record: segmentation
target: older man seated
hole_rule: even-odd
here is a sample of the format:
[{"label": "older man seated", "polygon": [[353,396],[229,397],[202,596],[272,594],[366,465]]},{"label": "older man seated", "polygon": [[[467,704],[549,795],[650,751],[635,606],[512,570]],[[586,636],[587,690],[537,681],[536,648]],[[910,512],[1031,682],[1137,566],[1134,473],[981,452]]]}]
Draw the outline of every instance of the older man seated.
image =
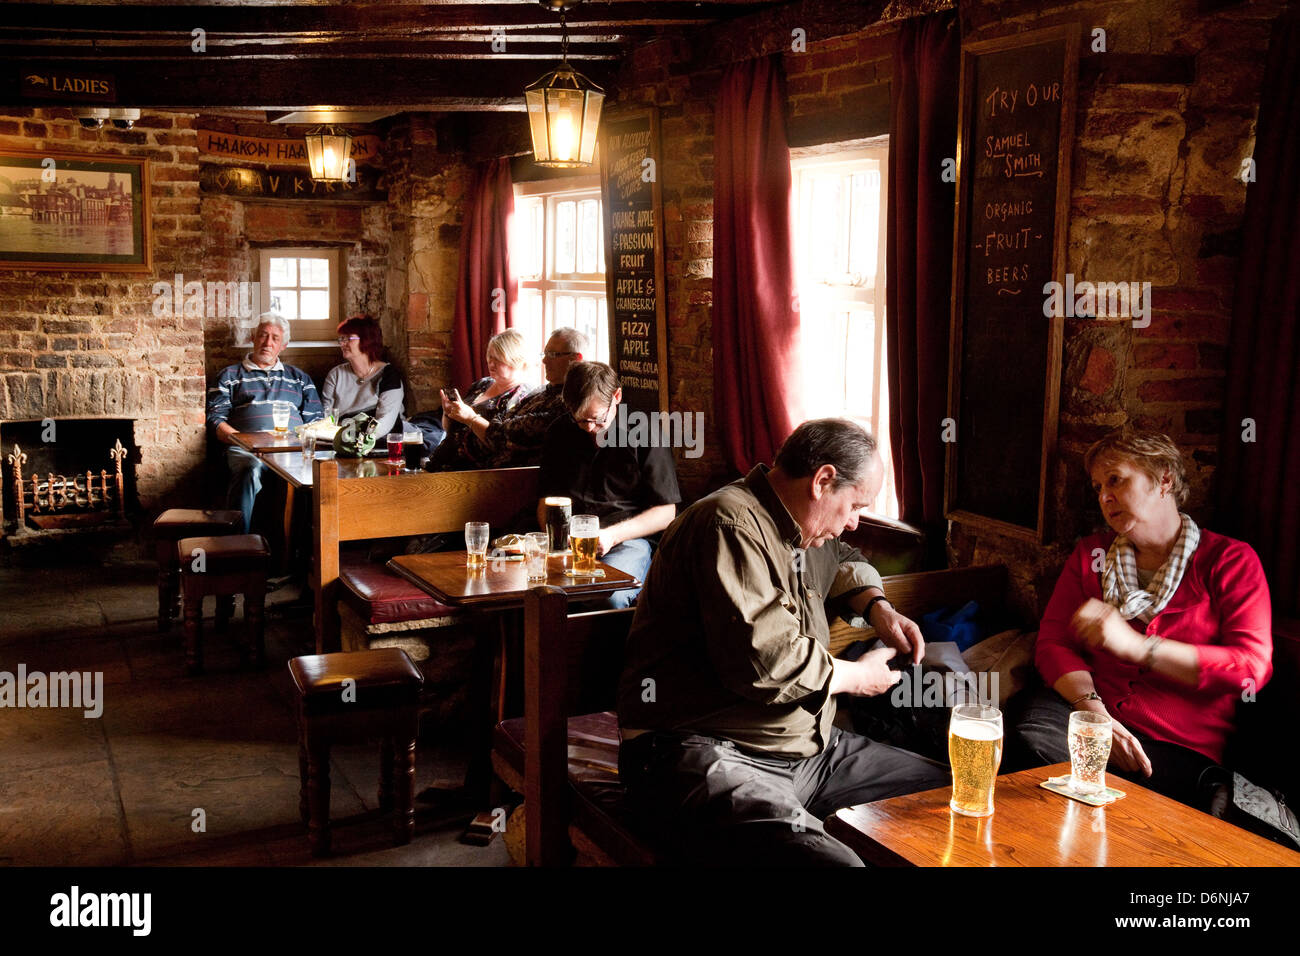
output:
[{"label": "older man seated", "polygon": [[241,362],[224,368],[207,394],[207,422],[217,440],[232,447],[226,448],[226,463],[229,471],[228,506],[242,511],[245,533],[250,529],[255,498],[261,489],[264,464],[258,456],[235,445],[232,436],[239,432],[269,431],[274,427],[272,411],[276,402],[290,405],[290,428],[322,419],[323,412],[316,388],[310,376],[298,368],[280,363],[279,356],[290,340],[289,322],[276,312],[262,313],[253,336],[253,348]]}]

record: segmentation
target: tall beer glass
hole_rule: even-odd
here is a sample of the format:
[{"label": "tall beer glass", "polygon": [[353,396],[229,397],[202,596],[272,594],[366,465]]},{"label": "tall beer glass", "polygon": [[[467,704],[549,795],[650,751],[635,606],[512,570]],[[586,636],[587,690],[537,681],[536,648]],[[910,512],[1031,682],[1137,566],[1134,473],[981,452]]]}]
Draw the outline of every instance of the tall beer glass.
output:
[{"label": "tall beer glass", "polygon": [[1068,725],[1068,747],[1071,759],[1071,775],[1070,788],[1079,794],[1096,795],[1106,790],[1105,770],[1111,749],[1112,737],[1112,724],[1108,716],[1084,710],[1071,712]]},{"label": "tall beer glass", "polygon": [[998,709],[976,705],[958,705],[951,710],[949,732],[949,752],[953,783],[950,809],[957,814],[980,817],[992,814],[994,786],[1003,746],[1002,714]]},{"label": "tall beer glass", "polygon": [[596,570],[599,535],[599,518],[593,515],[574,515],[569,524],[570,539],[573,556],[573,570],[575,574],[593,574]]}]

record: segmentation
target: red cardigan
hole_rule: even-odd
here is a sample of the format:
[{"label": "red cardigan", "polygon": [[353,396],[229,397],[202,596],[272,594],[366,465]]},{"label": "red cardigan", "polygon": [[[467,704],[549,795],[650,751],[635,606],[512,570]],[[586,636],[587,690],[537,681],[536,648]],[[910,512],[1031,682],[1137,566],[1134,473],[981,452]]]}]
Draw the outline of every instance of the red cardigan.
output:
[{"label": "red cardigan", "polygon": [[1086,670],[1092,672],[1096,688],[1111,715],[1126,727],[1157,740],[1175,743],[1221,762],[1227,738],[1234,728],[1236,703],[1264,686],[1272,674],[1272,638],[1270,597],[1263,569],[1252,547],[1242,542],[1202,529],[1199,544],[1171,602],[1144,627],[1138,617],[1128,622],[1138,633],[1152,634],[1194,645],[1198,650],[1200,679],[1195,689],[1121,660],[1106,652],[1088,648],[1071,632],[1068,621],[1087,597],[1102,599],[1101,573],[1093,570],[1095,548],[1104,555],[1115,535],[1107,532],[1083,538],[1067,561],[1042,621],[1036,647],[1036,666],[1049,686],[1070,671]]}]

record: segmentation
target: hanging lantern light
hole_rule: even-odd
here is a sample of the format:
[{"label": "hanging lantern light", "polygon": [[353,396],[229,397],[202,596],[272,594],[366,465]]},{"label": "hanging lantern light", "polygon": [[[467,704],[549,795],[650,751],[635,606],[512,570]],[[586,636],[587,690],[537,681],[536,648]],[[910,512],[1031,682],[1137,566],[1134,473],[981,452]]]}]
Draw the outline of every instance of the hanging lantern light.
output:
[{"label": "hanging lantern light", "polygon": [[337,130],[331,126],[322,126],[309,131],[305,138],[311,176],[315,181],[330,182],[344,182],[349,180],[352,134],[346,130]]},{"label": "hanging lantern light", "polygon": [[568,39],[566,17],[567,10],[582,0],[539,0],[547,9],[559,9],[561,18],[562,62],[557,69],[543,76],[524,90],[535,162],[539,166],[555,168],[577,168],[590,166],[593,161],[598,127],[605,94],[602,88],[572,69],[567,62]]}]

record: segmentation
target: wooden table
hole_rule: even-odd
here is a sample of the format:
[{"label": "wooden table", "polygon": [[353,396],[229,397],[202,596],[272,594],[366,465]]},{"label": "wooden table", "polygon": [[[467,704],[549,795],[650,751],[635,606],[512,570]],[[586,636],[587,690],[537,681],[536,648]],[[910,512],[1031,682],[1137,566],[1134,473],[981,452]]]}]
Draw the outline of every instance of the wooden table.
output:
[{"label": "wooden table", "polygon": [[280,433],[264,431],[257,432],[236,432],[230,436],[233,443],[241,448],[260,455],[265,453],[274,452],[301,451],[301,443],[298,437],[292,432]]},{"label": "wooden table", "polygon": [[[477,634],[470,694],[485,710],[484,718],[476,729],[463,791],[480,806],[485,806],[492,779],[491,760],[492,732],[498,722],[508,716],[515,716],[522,693],[521,667],[509,668],[508,661],[522,659],[522,623],[519,612],[527,589],[544,584],[563,589],[572,597],[597,597],[643,584],[638,578],[598,561],[605,577],[569,578],[564,572],[569,560],[568,553],[549,556],[546,582],[528,583],[524,561],[493,560],[490,553],[483,572],[468,572],[465,551],[396,556],[388,562],[388,568],[447,605],[476,612],[470,622]],[[494,688],[492,679],[498,652],[500,661],[499,678]]]},{"label": "wooden table", "polygon": [[847,844],[871,865],[892,866],[1300,866],[1300,854],[1118,777],[1111,784],[1128,795],[1106,807],[1092,807],[1039,787],[1046,778],[1070,773],[1070,764],[1064,763],[997,777],[992,816],[981,818],[964,817],[949,810],[951,786],[842,809],[827,820],[826,831]]}]

